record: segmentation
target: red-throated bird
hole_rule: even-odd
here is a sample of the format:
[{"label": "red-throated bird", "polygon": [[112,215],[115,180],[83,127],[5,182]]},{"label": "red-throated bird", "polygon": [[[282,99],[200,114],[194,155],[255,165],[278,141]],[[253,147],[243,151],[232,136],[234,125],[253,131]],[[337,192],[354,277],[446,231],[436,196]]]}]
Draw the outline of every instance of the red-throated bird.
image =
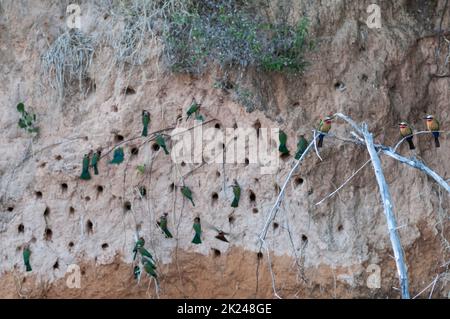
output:
[{"label": "red-throated bird", "polygon": [[399,123],[400,133],[401,137],[405,138],[406,136],[406,141],[408,142],[410,150],[416,149],[415,148],[415,146],[413,142],[413,135],[412,137],[413,132],[410,126],[405,122],[401,122]]},{"label": "red-throated bird", "polygon": [[428,115],[424,118],[426,121],[427,129],[432,132],[433,135],[435,140],[435,147],[440,147],[439,136],[440,135],[438,131],[439,131],[440,127],[438,120],[435,119],[433,115]]},{"label": "red-throated bird", "polygon": [[318,127],[319,134],[318,139],[317,147],[322,147],[323,142],[324,134],[320,134],[321,132],[324,133],[328,133],[331,128],[332,118],[328,116],[320,120]]}]

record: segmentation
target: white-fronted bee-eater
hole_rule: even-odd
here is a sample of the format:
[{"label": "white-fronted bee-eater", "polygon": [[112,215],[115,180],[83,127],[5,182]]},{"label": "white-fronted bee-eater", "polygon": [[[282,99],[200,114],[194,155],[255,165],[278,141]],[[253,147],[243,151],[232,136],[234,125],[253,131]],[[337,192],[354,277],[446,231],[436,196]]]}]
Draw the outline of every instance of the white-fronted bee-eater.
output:
[{"label": "white-fronted bee-eater", "polygon": [[318,127],[319,134],[318,138],[317,147],[322,147],[324,135],[319,133],[328,133],[331,128],[332,119],[333,118],[328,116],[323,119],[320,120]]},{"label": "white-fronted bee-eater", "polygon": [[439,132],[440,127],[439,123],[437,119],[435,119],[433,115],[428,115],[424,118],[426,121],[426,125],[428,130],[431,131],[434,137],[435,141],[435,147],[440,147],[439,136]]},{"label": "white-fronted bee-eater", "polygon": [[415,148],[415,146],[413,142],[413,132],[410,126],[405,122],[400,122],[399,125],[400,130],[400,134],[402,138],[406,138],[407,143],[408,142],[410,150],[416,149]]}]

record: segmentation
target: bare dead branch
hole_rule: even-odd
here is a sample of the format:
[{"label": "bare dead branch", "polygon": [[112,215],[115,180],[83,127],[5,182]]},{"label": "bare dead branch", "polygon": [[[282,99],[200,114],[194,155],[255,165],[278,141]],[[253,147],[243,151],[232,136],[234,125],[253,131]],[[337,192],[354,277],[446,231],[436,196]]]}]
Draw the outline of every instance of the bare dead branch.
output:
[{"label": "bare dead branch", "polygon": [[368,130],[367,126],[364,122],[361,133],[363,133],[374,170],[378,184],[384,208],[384,210],[388,226],[390,238],[393,250],[395,256],[395,260],[400,281],[402,299],[410,299],[407,270],[403,250],[397,229],[397,224],[395,216],[393,212],[392,201],[388,185],[386,181],[383,173],[380,159],[374,145],[372,134]]}]

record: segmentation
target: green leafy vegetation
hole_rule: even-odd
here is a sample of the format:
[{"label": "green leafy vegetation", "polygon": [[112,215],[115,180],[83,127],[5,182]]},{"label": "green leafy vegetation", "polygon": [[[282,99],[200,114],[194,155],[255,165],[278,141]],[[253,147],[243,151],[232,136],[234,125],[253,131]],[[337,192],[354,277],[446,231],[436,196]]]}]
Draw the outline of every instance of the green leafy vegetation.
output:
[{"label": "green leafy vegetation", "polygon": [[23,129],[30,133],[38,133],[39,129],[36,125],[36,114],[27,112],[25,109],[25,107],[24,103],[19,103],[17,106],[17,110],[20,114],[21,116],[18,122],[18,126]]},{"label": "green leafy vegetation", "polygon": [[173,14],[169,20],[169,24],[165,29],[163,35],[167,62],[174,72],[201,73],[208,64],[212,62],[223,68],[230,67],[239,67],[244,68],[252,66],[259,68],[265,71],[302,73],[307,65],[304,55],[313,46],[308,34],[308,19],[301,19],[295,27],[284,23],[274,23],[258,14],[256,8],[251,6],[251,1],[245,5],[241,5],[239,1],[233,0],[199,0],[189,6],[188,11]]},{"label": "green leafy vegetation", "polygon": [[198,74],[203,72],[209,63],[215,64],[223,68],[240,68],[255,67],[265,71],[301,73],[307,65],[304,55],[310,48],[312,43],[308,31],[309,21],[304,18],[293,24],[278,21],[287,19],[276,19],[263,13],[261,0],[244,1],[236,0],[170,0],[166,1],[152,0],[111,0],[107,6],[110,14],[123,24],[122,31],[112,44],[116,54],[116,61],[142,65],[149,56],[149,49],[157,38],[163,46],[162,54],[170,69],[175,72]]}]

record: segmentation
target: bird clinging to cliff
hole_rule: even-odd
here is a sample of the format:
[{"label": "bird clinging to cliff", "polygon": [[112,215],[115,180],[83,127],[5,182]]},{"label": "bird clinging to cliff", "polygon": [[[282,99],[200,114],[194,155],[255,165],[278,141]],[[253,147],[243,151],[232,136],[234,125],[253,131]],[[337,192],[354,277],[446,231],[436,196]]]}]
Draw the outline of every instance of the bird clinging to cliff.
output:
[{"label": "bird clinging to cliff", "polygon": [[168,213],[164,213],[163,216],[160,217],[159,221],[157,221],[157,224],[165,234],[166,238],[171,238],[173,237],[169,230],[168,231],[167,222],[167,217]]},{"label": "bird clinging to cliff", "polygon": [[147,262],[152,264],[154,269],[156,269],[156,266],[154,265],[155,261],[154,261],[153,257],[148,250],[143,247],[139,247],[138,250],[142,258],[143,263],[145,263]]},{"label": "bird clinging to cliff", "polygon": [[192,114],[197,113],[201,105],[201,104],[196,102],[195,98],[194,98],[187,112],[187,119],[189,119],[189,118]]},{"label": "bird clinging to cliff", "polygon": [[440,133],[438,132],[440,128],[440,125],[437,119],[435,119],[433,115],[428,115],[424,118],[426,121],[426,125],[428,130],[431,131],[434,137],[435,141],[435,146],[436,148],[440,147],[439,137]]},{"label": "bird clinging to cliff", "polygon": [[31,252],[28,245],[26,245],[23,250],[23,259],[25,267],[27,272],[32,271],[32,268],[30,262],[30,258]]},{"label": "bird clinging to cliff", "polygon": [[84,155],[82,163],[82,172],[80,176],[80,179],[85,180],[90,180],[91,178],[91,176],[89,170],[90,158],[92,151],[87,154]]},{"label": "bird clinging to cliff", "polygon": [[410,126],[405,122],[400,122],[399,125],[400,130],[400,134],[404,139],[406,136],[406,141],[408,142],[410,150],[416,149],[415,148],[415,146],[413,142],[413,135],[412,137],[413,132]]},{"label": "bird clinging to cliff", "polygon": [[134,273],[134,277],[137,281],[139,279],[141,272],[141,270],[139,266],[137,264],[134,268],[133,273]]},{"label": "bird clinging to cliff", "polygon": [[145,245],[145,241],[143,237],[140,237],[137,241],[133,250],[134,254],[133,260],[137,259],[136,258],[136,256],[138,252],[139,248],[143,247]]},{"label": "bird clinging to cliff", "polygon": [[187,186],[183,186],[181,189],[181,192],[183,196],[190,200],[193,206],[195,206],[195,203],[194,203],[191,190]]},{"label": "bird clinging to cliff", "polygon": [[279,132],[279,142],[280,144],[278,149],[281,154],[284,155],[289,155],[289,151],[286,146],[287,138],[287,136],[285,132],[281,130]]},{"label": "bird clinging to cliff", "polygon": [[148,126],[150,122],[150,113],[148,111],[144,110],[142,112],[142,121],[143,127],[142,136],[146,137],[148,134]]},{"label": "bird clinging to cliff", "polygon": [[241,189],[239,185],[235,179],[234,181],[234,185],[232,185],[234,197],[232,203],[231,202],[231,207],[235,207],[234,208],[238,207],[239,201],[240,199]]},{"label": "bird clinging to cliff", "polygon": [[193,228],[195,232],[194,239],[193,237],[192,243],[196,244],[200,244],[202,243],[201,238],[202,231],[201,227],[200,218],[198,217],[197,216],[194,220]]},{"label": "bird clinging to cliff", "polygon": [[297,150],[295,155],[295,159],[298,160],[300,159],[302,155],[306,150],[308,146],[308,142],[304,137],[304,135],[300,135],[299,142],[298,140],[297,146]]},{"label": "bird clinging to cliff", "polygon": [[124,152],[122,147],[120,147],[115,149],[113,154],[113,158],[110,162],[110,164],[119,164],[123,162],[124,158]]},{"label": "bird clinging to cliff", "polygon": [[164,151],[167,156],[169,153],[168,149],[167,151],[167,145],[166,147],[165,141],[162,135],[158,134],[156,137],[156,141],[157,145],[161,147]]},{"label": "bird clinging to cliff", "polygon": [[145,271],[157,281],[158,281],[156,270],[156,268],[154,264],[150,262],[146,261],[143,261]]},{"label": "bird clinging to cliff", "polygon": [[91,160],[91,165],[94,169],[94,174],[97,175],[99,174],[98,167],[98,163],[100,159],[101,155],[101,149],[98,149],[97,152],[94,153]]},{"label": "bird clinging to cliff", "polygon": [[[328,133],[331,128],[332,118],[333,117],[328,116],[323,119],[321,119],[318,126],[318,130],[319,132]],[[324,135],[319,133],[317,147],[322,147]]]}]

